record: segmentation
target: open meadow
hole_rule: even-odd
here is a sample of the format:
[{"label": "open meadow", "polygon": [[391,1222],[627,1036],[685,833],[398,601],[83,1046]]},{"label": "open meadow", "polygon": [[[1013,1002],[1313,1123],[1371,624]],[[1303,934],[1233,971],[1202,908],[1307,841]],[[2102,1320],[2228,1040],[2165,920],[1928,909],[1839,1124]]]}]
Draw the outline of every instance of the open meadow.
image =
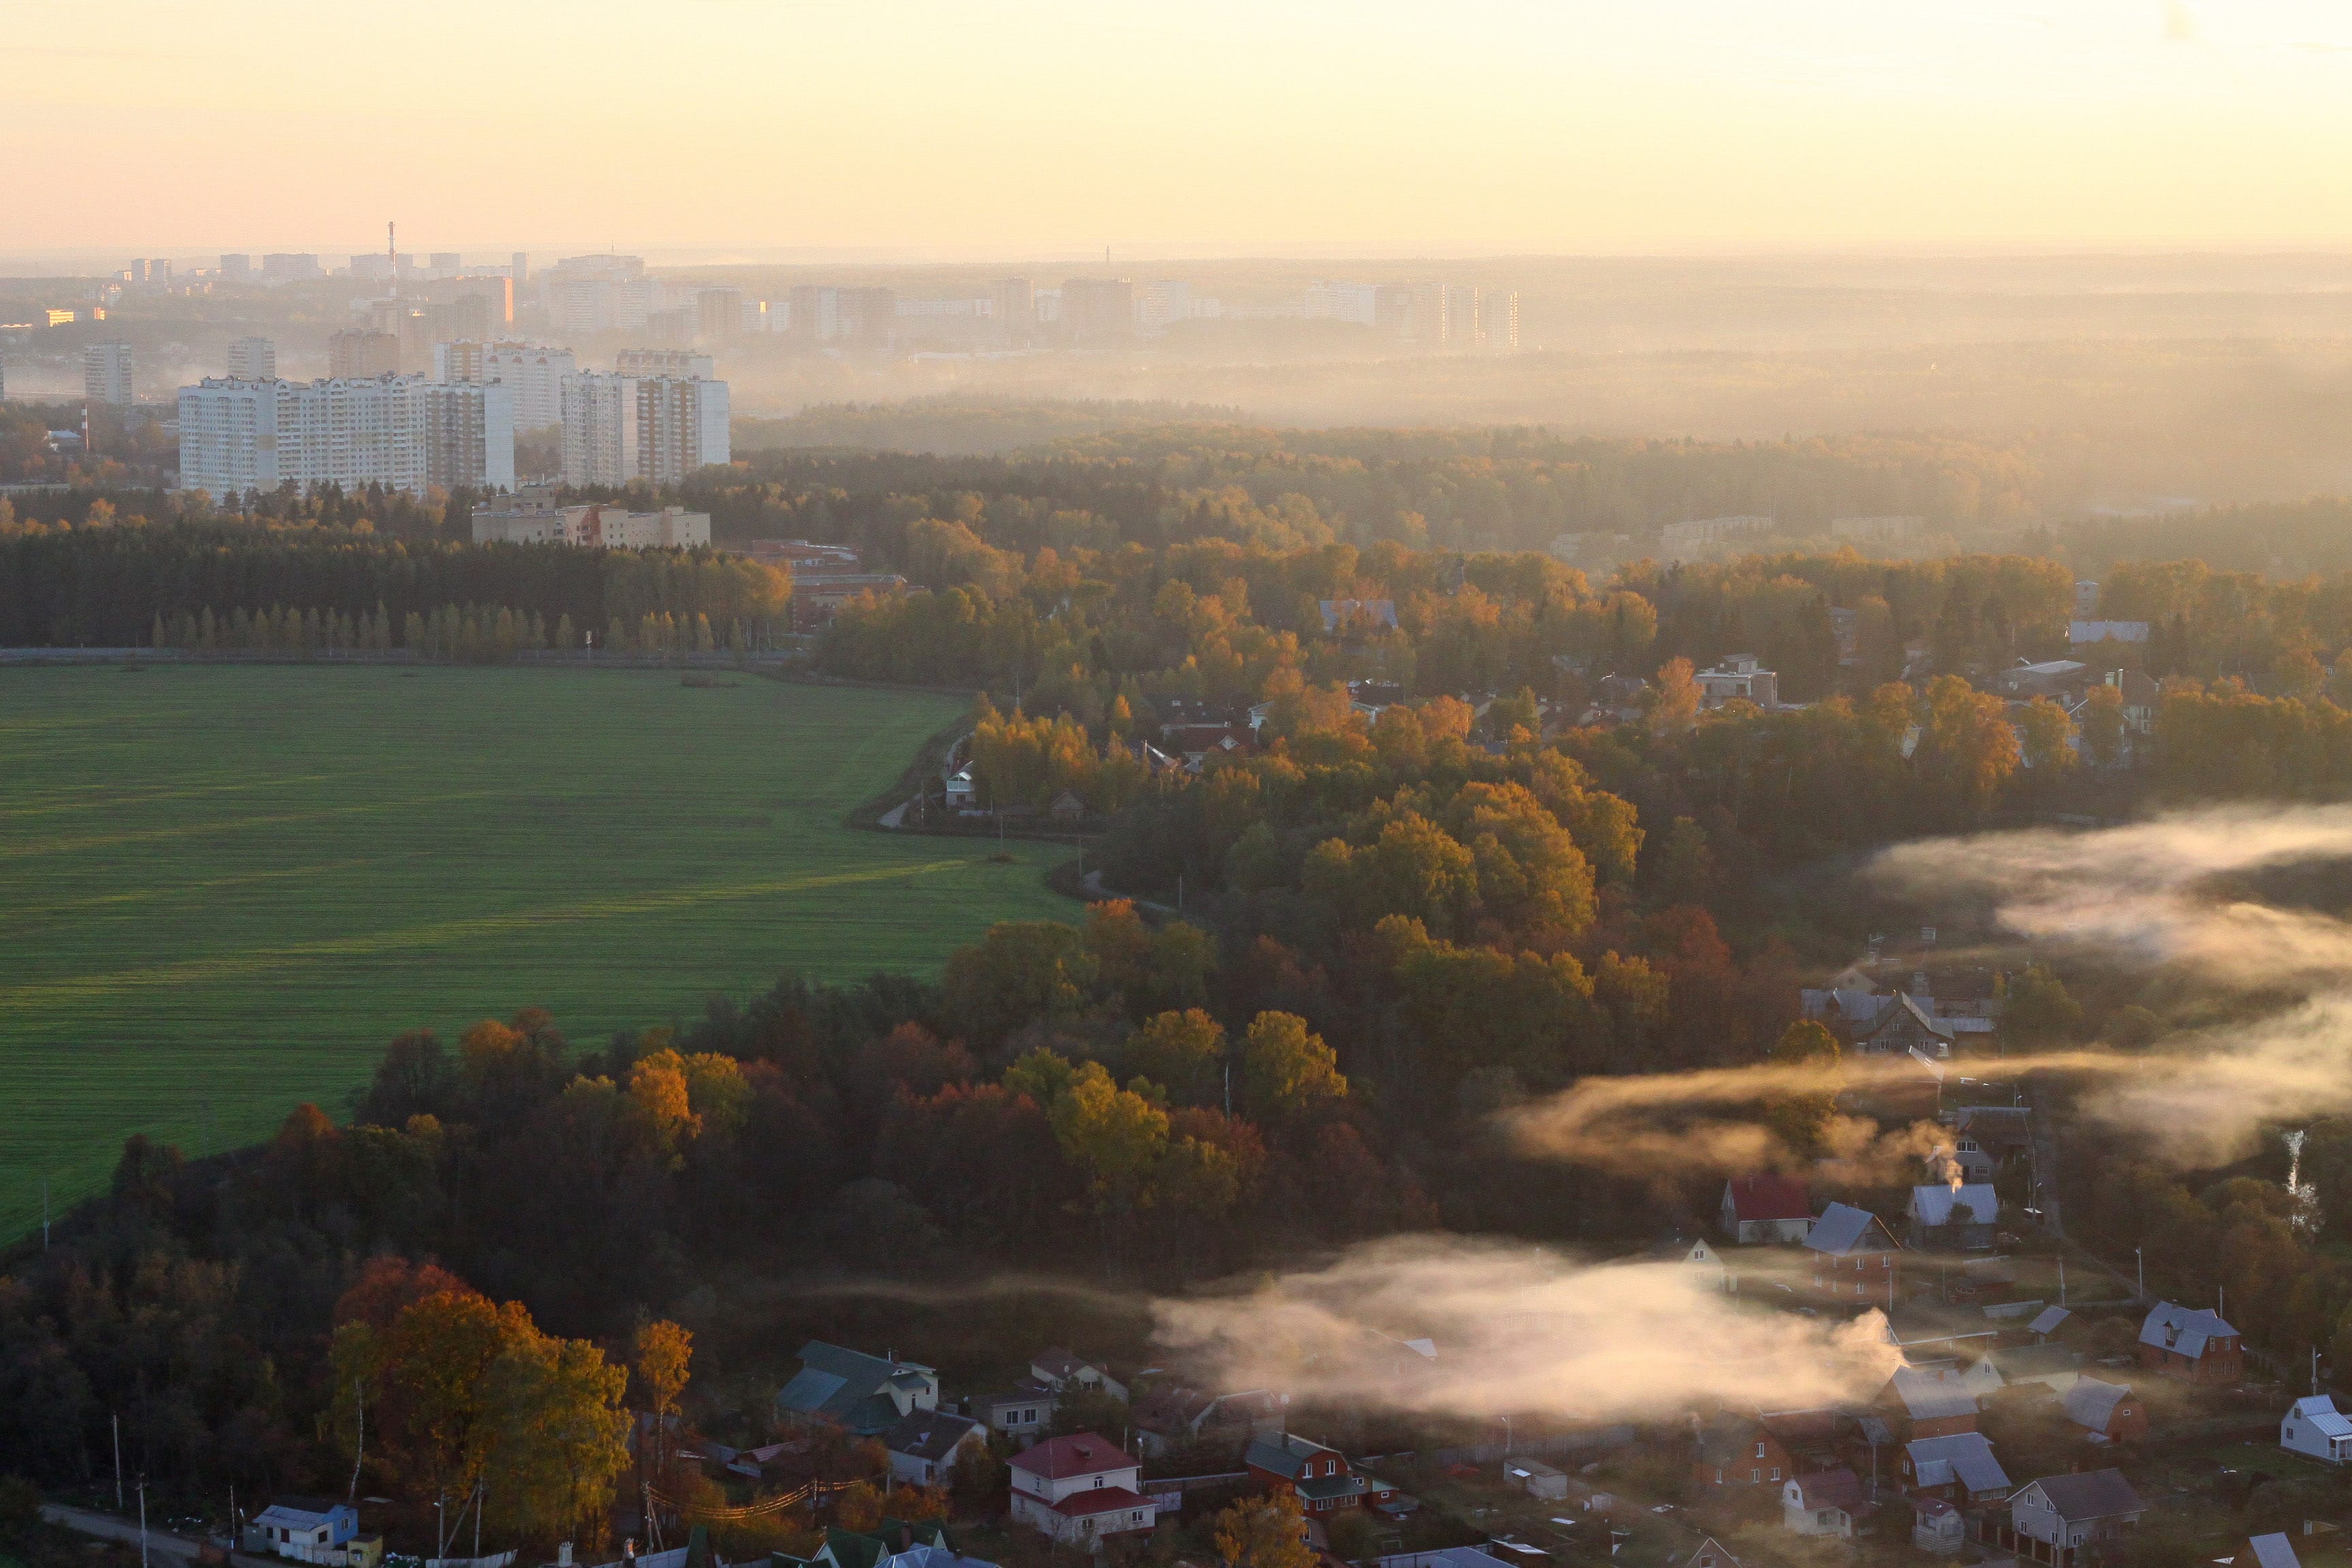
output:
[{"label": "open meadow", "polygon": [[891,783],[961,705],[948,696],[793,686],[733,674],[716,689],[686,688],[676,673],[526,669],[169,666],[0,670],[0,1243],[38,1224],[44,1177],[59,1206],[103,1181],[125,1136],[142,1131],[203,1153],[253,1140],[306,1099],[339,1112],[394,1033],[429,1026],[449,1040],[476,1019],[542,1005],[578,1047],[598,1045],[612,1029],[690,1018],[713,992],[747,997],[788,968],[838,981],[882,968],[929,973],[993,921],[1069,912],[1041,879],[1058,849],[966,841],[893,837],[844,827],[844,814]]}]

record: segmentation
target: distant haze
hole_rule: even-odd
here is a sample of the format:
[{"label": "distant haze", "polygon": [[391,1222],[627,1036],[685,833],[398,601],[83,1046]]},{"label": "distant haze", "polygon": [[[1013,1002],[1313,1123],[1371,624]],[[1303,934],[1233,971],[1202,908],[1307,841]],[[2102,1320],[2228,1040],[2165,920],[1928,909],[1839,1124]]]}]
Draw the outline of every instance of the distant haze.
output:
[{"label": "distant haze", "polygon": [[1861,0],[1602,5],[1556,0],[688,0],[656,12],[611,0],[418,1],[396,11],[264,0],[231,9],[124,0],[94,29],[89,7],[64,0],[0,0],[0,145],[12,174],[10,249],[373,248],[388,216],[417,250],[571,234],[643,249],[1052,256],[1183,249],[1584,252],[1652,248],[2328,243],[2352,235],[2352,185],[2326,176],[2333,152],[2352,144],[2352,15],[2316,0],[2092,0],[1996,7],[1930,7]]}]

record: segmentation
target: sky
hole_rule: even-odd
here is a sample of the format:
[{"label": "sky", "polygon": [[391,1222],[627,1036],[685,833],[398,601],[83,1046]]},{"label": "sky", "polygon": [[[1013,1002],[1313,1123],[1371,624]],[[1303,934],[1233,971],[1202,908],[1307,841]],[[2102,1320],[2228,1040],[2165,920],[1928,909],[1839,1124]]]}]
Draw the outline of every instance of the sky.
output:
[{"label": "sky", "polygon": [[2352,239],[2352,6],[2342,0],[0,0],[1,253],[379,248],[390,216],[406,251],[616,245],[620,249],[928,257],[1151,253],[1582,254],[1968,247],[2326,247]]}]

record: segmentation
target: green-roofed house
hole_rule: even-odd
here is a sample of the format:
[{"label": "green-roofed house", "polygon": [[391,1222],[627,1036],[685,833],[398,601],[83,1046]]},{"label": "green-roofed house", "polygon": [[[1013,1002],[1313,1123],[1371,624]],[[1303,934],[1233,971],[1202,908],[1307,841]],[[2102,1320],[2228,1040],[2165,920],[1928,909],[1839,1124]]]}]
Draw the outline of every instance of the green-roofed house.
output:
[{"label": "green-roofed house", "polygon": [[878,1436],[891,1430],[909,1412],[937,1409],[940,1379],[935,1368],[893,1358],[881,1358],[813,1340],[799,1350],[803,1369],[777,1394],[775,1405],[780,1418],[796,1426],[832,1427],[860,1436]]}]

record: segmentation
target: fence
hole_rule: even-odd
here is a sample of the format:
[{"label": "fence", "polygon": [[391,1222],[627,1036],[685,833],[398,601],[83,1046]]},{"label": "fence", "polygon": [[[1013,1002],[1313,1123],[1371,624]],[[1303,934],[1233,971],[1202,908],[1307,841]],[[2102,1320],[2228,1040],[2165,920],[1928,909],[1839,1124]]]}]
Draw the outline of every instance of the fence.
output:
[{"label": "fence", "polygon": [[[423,1560],[423,1568],[509,1568],[517,1559],[517,1550],[509,1549],[498,1554],[463,1558],[435,1558]],[[684,1561],[680,1553],[680,1564]]]},{"label": "fence", "polygon": [[[1593,1431],[1553,1436],[1435,1450],[1424,1456],[1426,1462],[1441,1467],[1457,1464],[1487,1464],[1513,1457],[1537,1457],[1576,1454],[1585,1451],[1622,1447],[1636,1440],[1636,1429],[1629,1425],[1619,1425]],[[1374,1465],[1378,1461],[1367,1458],[1363,1463]],[[1402,1460],[1409,1456],[1392,1456]]]}]

